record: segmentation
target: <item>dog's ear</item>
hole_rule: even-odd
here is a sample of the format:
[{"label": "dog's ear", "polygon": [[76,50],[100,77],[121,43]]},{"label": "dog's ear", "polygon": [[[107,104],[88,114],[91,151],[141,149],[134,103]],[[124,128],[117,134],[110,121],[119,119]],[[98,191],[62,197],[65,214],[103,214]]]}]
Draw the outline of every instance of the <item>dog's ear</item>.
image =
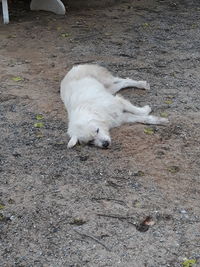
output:
[{"label": "dog's ear", "polygon": [[77,137],[73,136],[72,136],[68,143],[67,147],[70,148],[74,147],[77,143],[78,141]]}]

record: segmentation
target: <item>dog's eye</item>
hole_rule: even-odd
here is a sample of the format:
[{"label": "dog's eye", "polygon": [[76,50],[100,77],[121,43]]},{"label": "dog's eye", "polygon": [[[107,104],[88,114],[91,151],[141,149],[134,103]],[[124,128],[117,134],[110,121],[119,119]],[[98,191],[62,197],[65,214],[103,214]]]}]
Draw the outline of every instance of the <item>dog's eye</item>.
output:
[{"label": "dog's eye", "polygon": [[97,135],[99,132],[99,127],[96,131]]}]

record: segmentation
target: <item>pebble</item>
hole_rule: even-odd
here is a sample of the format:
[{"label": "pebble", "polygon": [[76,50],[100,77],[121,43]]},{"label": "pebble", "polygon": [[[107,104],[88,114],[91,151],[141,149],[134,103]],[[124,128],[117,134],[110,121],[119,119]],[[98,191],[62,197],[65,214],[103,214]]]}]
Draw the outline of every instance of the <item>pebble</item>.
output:
[{"label": "pebble", "polygon": [[181,212],[179,213],[183,214],[187,214],[187,211],[183,209],[179,211]]}]

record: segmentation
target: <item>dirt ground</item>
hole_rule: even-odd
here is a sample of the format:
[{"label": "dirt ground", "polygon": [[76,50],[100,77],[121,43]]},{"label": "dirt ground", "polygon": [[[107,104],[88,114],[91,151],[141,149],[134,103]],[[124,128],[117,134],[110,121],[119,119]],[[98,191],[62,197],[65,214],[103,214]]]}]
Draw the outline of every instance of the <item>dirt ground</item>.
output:
[{"label": "dirt ground", "polygon": [[[68,9],[66,16],[59,16],[46,12],[31,12],[20,2],[11,6],[11,23],[7,25],[0,24],[0,73],[1,77],[0,92],[0,225],[0,266],[25,266],[108,267],[157,267],[200,266],[200,100],[199,96],[200,72],[200,1],[196,0],[155,0],[127,1],[111,6],[74,10]],[[139,106],[150,104],[155,114],[169,117],[170,123],[166,126],[149,126],[138,124],[124,126],[111,131],[113,143],[111,149],[103,150],[86,146],[79,146],[71,150],[67,150],[67,116],[59,95],[59,84],[64,75],[73,65],[88,62],[101,64],[119,76],[147,80],[151,83],[151,92],[136,89],[126,89],[122,94]]]}]

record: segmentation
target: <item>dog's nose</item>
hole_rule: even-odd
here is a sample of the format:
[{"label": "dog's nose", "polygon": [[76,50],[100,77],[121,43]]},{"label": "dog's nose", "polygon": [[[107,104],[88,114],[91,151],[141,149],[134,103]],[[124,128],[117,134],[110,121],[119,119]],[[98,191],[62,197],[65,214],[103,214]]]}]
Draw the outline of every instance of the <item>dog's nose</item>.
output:
[{"label": "dog's nose", "polygon": [[109,146],[109,142],[107,141],[103,141],[102,146],[103,148],[107,148]]}]

